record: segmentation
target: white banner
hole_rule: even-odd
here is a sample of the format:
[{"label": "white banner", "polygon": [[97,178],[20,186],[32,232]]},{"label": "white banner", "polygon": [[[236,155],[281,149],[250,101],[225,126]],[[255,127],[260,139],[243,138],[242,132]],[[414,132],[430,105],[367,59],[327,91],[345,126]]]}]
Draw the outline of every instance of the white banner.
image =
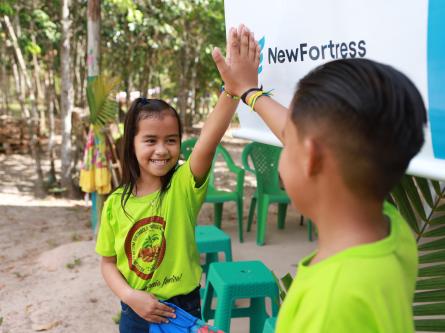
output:
[{"label": "white banner", "polygon": [[[285,105],[289,105],[299,79],[315,67],[325,62],[341,58],[364,57],[394,66],[413,80],[423,97],[428,110],[429,123],[425,133],[425,144],[421,151],[411,162],[408,172],[412,174],[445,181],[445,1],[439,0],[394,0],[390,1],[380,0],[367,1],[363,0],[338,0],[334,1],[314,0],[310,1],[296,0],[276,0],[272,2],[263,0],[225,0],[226,27],[236,27],[242,22],[253,31],[261,47],[261,61],[259,71],[259,78],[265,89],[274,89],[274,98]],[[278,140],[255,113],[249,111],[245,105],[240,105],[238,112],[241,128],[234,132],[234,136],[245,138],[265,143],[280,145]]]}]

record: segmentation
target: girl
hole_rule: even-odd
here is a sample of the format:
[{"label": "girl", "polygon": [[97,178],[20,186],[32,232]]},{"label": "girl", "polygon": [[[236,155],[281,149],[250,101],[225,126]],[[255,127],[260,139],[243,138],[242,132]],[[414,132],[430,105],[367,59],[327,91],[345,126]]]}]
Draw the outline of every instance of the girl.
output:
[{"label": "girl", "polygon": [[[102,257],[101,270],[106,283],[121,301],[122,309],[120,332],[149,332],[150,323],[168,322],[168,318],[175,318],[174,310],[158,300],[166,300],[200,318],[200,302],[199,289],[201,270],[194,234],[197,215],[205,197],[208,180],[208,174],[216,148],[228,126],[238,103],[238,99],[230,94],[230,86],[220,96],[214,111],[209,116],[189,160],[178,167],[182,131],[179,117],[175,109],[162,100],[139,98],[134,101],[126,116],[122,160],[123,174],[121,186],[108,197],[103,209],[96,250]],[[216,48],[212,54],[219,71],[230,73],[232,65],[229,55],[226,60]],[[229,48],[237,49],[236,29],[229,32]]]}]

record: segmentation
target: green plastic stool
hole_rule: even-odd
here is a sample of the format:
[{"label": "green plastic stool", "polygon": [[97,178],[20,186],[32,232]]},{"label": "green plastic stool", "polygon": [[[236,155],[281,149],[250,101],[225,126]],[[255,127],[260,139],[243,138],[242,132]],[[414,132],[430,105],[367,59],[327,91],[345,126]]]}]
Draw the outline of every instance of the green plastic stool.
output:
[{"label": "green plastic stool", "polygon": [[277,317],[269,317],[265,322],[264,328],[262,332],[263,333],[273,333],[275,332],[275,328],[277,319]]},{"label": "green plastic stool", "polygon": [[225,261],[232,261],[231,239],[230,236],[215,226],[213,225],[208,225],[204,226],[198,225],[195,229],[195,237],[199,253],[206,254],[206,260],[203,266],[203,270],[207,275],[208,268],[211,263],[219,261],[218,256],[220,252],[224,253]]},{"label": "green plastic stool", "polygon": [[[211,264],[208,272],[202,310],[203,318],[205,321],[214,318],[214,325],[227,333],[230,333],[230,328],[231,318],[240,317],[250,317],[250,332],[255,333],[262,332],[266,320],[268,316],[266,310],[265,299],[270,297],[272,305],[272,316],[277,316],[278,312],[278,302],[279,296],[277,283],[271,271],[260,261],[239,261],[235,262],[219,262]],[[234,306],[235,299],[250,298],[250,306],[246,308],[239,308]],[[217,300],[217,305],[216,310],[211,309],[211,304],[214,294],[216,294]]]}]

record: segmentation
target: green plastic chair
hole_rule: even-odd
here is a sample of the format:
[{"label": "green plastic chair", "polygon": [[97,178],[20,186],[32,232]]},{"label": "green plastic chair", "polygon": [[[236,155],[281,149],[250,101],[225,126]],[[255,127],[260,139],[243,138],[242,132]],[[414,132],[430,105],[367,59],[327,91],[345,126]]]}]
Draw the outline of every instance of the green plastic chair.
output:
[{"label": "green plastic chair", "polygon": [[277,317],[269,317],[266,321],[264,325],[264,327],[262,333],[274,333],[276,325]]},{"label": "green plastic chair", "polygon": [[[243,198],[244,176],[244,170],[236,165],[229,153],[220,143],[217,147],[210,172],[209,185],[206,197],[205,202],[214,204],[214,224],[219,228],[221,228],[223,208],[223,203],[232,201],[236,202],[237,206],[238,229],[240,242],[243,242]],[[218,190],[215,185],[214,166],[219,155],[222,156],[230,172],[234,173],[236,176],[236,187],[234,191]],[[188,159],[198,138],[192,138],[182,142],[181,147],[181,152],[185,160]]]},{"label": "green plastic chair", "polygon": [[232,261],[232,257],[231,240],[230,236],[215,226],[211,225],[197,225],[195,229],[195,239],[197,244],[198,252],[206,255],[206,260],[203,266],[203,272],[207,275],[208,268],[211,263],[219,261],[219,252],[224,254],[225,261]]},{"label": "green plastic chair", "polygon": [[[202,304],[202,316],[205,321],[214,318],[214,325],[227,333],[230,333],[231,318],[237,318],[250,317],[250,333],[259,333],[263,331],[264,325],[266,320],[269,316],[266,310],[266,298],[269,298],[271,302],[271,315],[275,318],[278,314],[278,303],[279,297],[277,284],[273,274],[261,261],[236,261],[232,262],[218,262],[210,264],[208,275],[206,279],[206,287]],[[237,307],[234,302],[238,299],[245,299],[250,298],[250,303],[248,307]],[[216,310],[212,308],[212,301],[215,295],[217,298]]]},{"label": "green plastic chair", "polygon": [[[290,202],[289,198],[285,191],[281,188],[278,172],[278,164],[281,148],[275,146],[253,142],[246,145],[242,153],[242,162],[244,169],[255,174],[257,182],[257,189],[251,200],[249,211],[247,231],[250,231],[257,202],[258,202],[257,217],[257,245],[264,245],[268,212],[268,208],[271,203],[278,203],[278,229],[284,229],[287,207]],[[253,164],[253,169],[249,163],[249,158]]]}]

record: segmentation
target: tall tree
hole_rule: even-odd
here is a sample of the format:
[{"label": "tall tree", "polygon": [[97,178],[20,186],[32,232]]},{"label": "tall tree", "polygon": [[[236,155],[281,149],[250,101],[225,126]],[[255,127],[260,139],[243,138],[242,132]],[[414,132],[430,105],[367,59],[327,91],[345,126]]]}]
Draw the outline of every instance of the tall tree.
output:
[{"label": "tall tree", "polygon": [[[28,128],[31,140],[30,144],[31,148],[31,152],[35,162],[37,177],[37,192],[40,196],[43,192],[44,185],[43,180],[43,174],[41,165],[40,146],[38,131],[38,121],[37,104],[30,76],[20,47],[15,32],[8,15],[3,15],[3,22],[14,50],[14,52],[19,71],[20,71],[19,76],[22,76],[23,80],[23,84],[21,88],[21,93],[19,93],[19,98]],[[29,99],[31,106],[31,112],[30,112],[25,98]]]},{"label": "tall tree", "polygon": [[71,62],[70,52],[71,50],[72,24],[72,20],[70,16],[70,10],[71,0],[62,0],[61,23],[62,23],[61,36],[61,51],[60,55],[61,73],[61,107],[62,129],[62,144],[61,157],[62,161],[61,178],[62,187],[66,188],[68,196],[73,197],[75,194],[75,190],[74,183],[72,178],[73,168],[72,141],[71,135],[72,127],[72,118],[74,94],[72,79]]}]

